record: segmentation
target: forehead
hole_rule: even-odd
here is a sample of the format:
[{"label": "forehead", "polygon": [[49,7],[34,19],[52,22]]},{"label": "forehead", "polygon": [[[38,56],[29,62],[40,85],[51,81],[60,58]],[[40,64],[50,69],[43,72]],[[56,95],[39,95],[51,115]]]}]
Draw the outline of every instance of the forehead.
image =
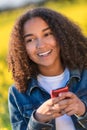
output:
[{"label": "forehead", "polygon": [[35,30],[39,30],[40,28],[40,30],[46,27],[48,27],[48,25],[42,18],[38,17],[35,17],[31,19],[26,21],[24,25],[24,33],[27,29],[28,31],[31,30],[29,31]]},{"label": "forehead", "polygon": [[40,17],[34,17],[30,19],[25,22],[25,24],[34,24],[38,22],[40,25],[40,22],[44,24],[44,23],[47,24],[45,20],[44,20]]}]

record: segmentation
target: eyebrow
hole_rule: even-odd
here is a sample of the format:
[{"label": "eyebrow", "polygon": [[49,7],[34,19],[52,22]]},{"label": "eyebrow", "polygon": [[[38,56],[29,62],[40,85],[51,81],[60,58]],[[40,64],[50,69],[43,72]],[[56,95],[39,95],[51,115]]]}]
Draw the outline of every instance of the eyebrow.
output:
[{"label": "eyebrow", "polygon": [[50,27],[48,27],[42,30],[43,32],[50,29]]},{"label": "eyebrow", "polygon": [[[22,37],[25,38],[29,36],[33,36],[33,34],[26,34]],[[50,27],[48,27],[44,29],[41,31],[44,32],[50,29]]]}]

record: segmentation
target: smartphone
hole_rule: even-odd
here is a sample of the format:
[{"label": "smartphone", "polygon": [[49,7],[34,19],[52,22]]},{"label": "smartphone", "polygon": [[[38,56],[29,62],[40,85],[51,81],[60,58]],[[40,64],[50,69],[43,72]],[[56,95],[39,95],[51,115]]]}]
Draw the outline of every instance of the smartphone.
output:
[{"label": "smartphone", "polygon": [[51,91],[51,98],[58,97],[59,93],[64,92],[68,92],[69,91],[68,86],[65,86],[65,87],[54,90]]}]

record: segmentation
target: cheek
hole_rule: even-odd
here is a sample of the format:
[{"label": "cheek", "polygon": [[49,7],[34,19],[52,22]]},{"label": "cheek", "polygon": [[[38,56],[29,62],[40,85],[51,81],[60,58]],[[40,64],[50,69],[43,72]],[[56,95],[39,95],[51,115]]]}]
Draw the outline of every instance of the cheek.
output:
[{"label": "cheek", "polygon": [[27,45],[26,44],[26,49],[27,53],[30,58],[35,54],[35,47],[34,47]]},{"label": "cheek", "polygon": [[59,44],[57,43],[55,39],[54,39],[50,41],[49,40],[50,45],[54,48],[58,49],[59,48]]},{"label": "cheek", "polygon": [[60,57],[60,47],[57,48],[58,54]]},{"label": "cheek", "polygon": [[56,53],[57,51],[58,56],[60,56],[60,47],[61,46],[57,45],[55,47],[56,49]]},{"label": "cheek", "polygon": [[52,45],[55,49],[56,47],[56,51],[57,49],[59,52],[60,48],[59,42],[58,44],[55,40],[53,43],[52,41]]}]

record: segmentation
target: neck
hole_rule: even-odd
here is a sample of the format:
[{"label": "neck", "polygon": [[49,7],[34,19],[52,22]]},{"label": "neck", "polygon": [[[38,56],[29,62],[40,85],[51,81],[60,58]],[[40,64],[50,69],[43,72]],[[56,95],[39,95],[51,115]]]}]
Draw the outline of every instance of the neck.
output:
[{"label": "neck", "polygon": [[48,66],[47,68],[47,66],[42,68],[43,67],[39,68],[41,74],[45,76],[55,76],[59,75],[64,72],[64,67],[61,65],[56,65],[53,67],[49,66],[51,67]]}]

